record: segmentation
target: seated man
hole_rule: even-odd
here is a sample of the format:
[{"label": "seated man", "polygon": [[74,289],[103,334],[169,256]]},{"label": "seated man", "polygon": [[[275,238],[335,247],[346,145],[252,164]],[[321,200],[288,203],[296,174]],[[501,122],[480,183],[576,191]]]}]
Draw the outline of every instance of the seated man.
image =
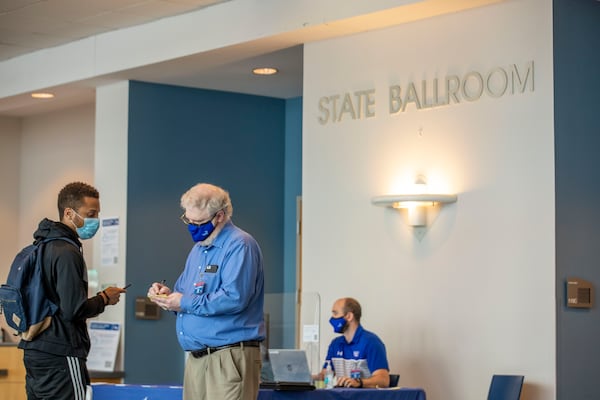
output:
[{"label": "seated man", "polygon": [[[361,313],[361,307],[357,300],[350,298],[337,299],[333,306],[330,322],[336,333],[343,334],[333,340],[329,346],[325,364],[330,361],[336,376],[336,386],[360,388],[383,388],[389,386],[389,368],[384,344],[377,335],[364,329],[360,324]],[[325,368],[315,378],[323,380],[325,373]]]}]

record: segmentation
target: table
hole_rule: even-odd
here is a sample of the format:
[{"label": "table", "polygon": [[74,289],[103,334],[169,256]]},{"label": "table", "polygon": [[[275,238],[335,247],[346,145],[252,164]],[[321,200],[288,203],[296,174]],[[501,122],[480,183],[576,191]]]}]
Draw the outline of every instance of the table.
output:
[{"label": "table", "polygon": [[[301,392],[277,391],[268,389],[259,389],[258,400],[365,400],[426,400],[425,390],[418,388],[367,389],[334,388],[334,389],[323,389]],[[93,384],[93,396],[94,400],[178,400],[182,400],[182,386],[174,386],[136,385],[104,384]]]}]

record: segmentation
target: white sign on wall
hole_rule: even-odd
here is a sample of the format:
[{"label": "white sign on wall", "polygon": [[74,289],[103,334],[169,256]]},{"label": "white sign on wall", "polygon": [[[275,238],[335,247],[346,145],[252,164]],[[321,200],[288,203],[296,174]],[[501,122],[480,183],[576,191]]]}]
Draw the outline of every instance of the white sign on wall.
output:
[{"label": "white sign on wall", "polygon": [[101,266],[113,266],[118,264],[119,246],[119,217],[111,217],[109,218],[103,218],[101,222],[102,229],[101,232]]},{"label": "white sign on wall", "polygon": [[89,370],[109,372],[113,372],[115,367],[115,362],[118,349],[121,329],[121,324],[112,322],[104,322],[94,321],[89,323],[88,330],[91,342],[91,346],[87,361],[87,366]]}]

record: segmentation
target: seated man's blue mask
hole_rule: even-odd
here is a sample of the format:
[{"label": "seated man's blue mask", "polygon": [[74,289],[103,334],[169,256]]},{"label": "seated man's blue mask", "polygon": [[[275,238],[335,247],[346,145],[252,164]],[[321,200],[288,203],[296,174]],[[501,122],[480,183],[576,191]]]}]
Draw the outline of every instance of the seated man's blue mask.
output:
[{"label": "seated man's blue mask", "polygon": [[345,330],[347,323],[347,322],[343,316],[338,318],[331,317],[329,320],[330,323],[333,327],[335,333],[343,333]]}]

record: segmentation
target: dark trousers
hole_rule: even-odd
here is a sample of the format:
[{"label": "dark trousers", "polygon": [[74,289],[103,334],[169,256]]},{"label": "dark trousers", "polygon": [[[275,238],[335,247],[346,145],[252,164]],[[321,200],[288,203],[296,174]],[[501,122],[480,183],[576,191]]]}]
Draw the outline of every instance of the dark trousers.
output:
[{"label": "dark trousers", "polygon": [[28,400],[86,400],[86,387],[91,384],[86,365],[86,360],[75,357],[59,356],[46,353],[35,350],[26,349],[24,352],[24,363],[26,371],[26,390]]}]

